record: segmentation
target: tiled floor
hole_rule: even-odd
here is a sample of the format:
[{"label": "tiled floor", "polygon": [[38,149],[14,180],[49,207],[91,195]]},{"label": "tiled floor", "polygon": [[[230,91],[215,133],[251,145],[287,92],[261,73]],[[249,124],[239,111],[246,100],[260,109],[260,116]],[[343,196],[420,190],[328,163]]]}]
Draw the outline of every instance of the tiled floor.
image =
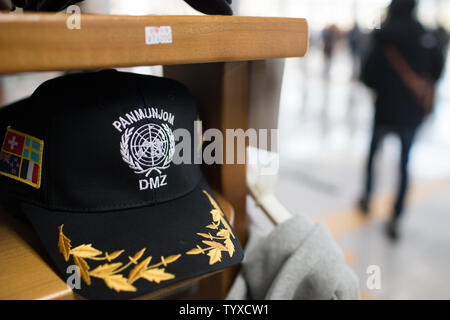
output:
[{"label": "tiled floor", "polygon": [[[279,200],[293,213],[303,213],[328,225],[333,235],[346,254],[348,261],[360,278],[362,298],[407,299],[450,298],[450,190],[450,93],[443,88],[450,88],[450,73],[448,64],[445,78],[441,82],[436,112],[422,127],[413,150],[410,169],[412,184],[408,199],[408,207],[401,228],[401,240],[394,244],[387,240],[384,234],[384,223],[388,218],[396,184],[396,170],[399,153],[399,144],[395,137],[388,137],[379,153],[377,160],[377,192],[374,199],[373,214],[369,219],[362,218],[356,209],[355,204],[361,189],[362,176],[370,136],[372,111],[370,94],[362,85],[350,81],[350,60],[346,51],[342,50],[335,58],[328,83],[322,78],[321,53],[317,48],[312,48],[307,59],[287,59],[281,102],[280,126],[280,177],[275,192]],[[370,290],[366,288],[367,270],[368,265],[378,265],[381,269],[382,281],[380,290]]]}]

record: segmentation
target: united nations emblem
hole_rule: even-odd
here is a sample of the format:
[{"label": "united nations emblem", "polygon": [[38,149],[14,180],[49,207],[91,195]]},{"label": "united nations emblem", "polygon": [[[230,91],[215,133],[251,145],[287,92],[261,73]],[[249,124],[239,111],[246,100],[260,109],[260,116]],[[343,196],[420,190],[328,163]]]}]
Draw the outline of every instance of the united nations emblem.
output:
[{"label": "united nations emblem", "polygon": [[169,168],[171,162],[175,151],[175,140],[172,131],[168,125],[164,123],[160,125],[152,123],[148,123],[135,130],[135,127],[127,128],[122,135],[120,145],[120,151],[124,162],[128,164],[131,169],[138,174],[143,174],[147,177],[154,171],[161,175],[161,170]]}]

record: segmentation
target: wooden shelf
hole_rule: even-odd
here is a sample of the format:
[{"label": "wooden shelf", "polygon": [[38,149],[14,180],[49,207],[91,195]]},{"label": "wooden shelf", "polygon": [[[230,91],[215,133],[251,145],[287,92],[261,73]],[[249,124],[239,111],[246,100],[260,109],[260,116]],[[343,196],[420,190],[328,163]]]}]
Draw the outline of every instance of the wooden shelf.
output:
[{"label": "wooden shelf", "polygon": [[[39,14],[15,14],[1,13],[0,18],[0,73],[31,71],[69,70],[148,65],[163,65],[262,59],[305,56],[308,45],[308,27],[305,19],[216,16],[125,16],[103,15],[81,15],[81,29],[67,29],[66,22],[68,15],[47,13]],[[149,26],[157,27],[170,26],[172,30],[172,44],[145,44],[145,28]]]},{"label": "wooden shelf", "polygon": [[[5,212],[0,209],[0,296],[0,300],[6,299],[10,300],[51,299],[81,299],[83,298],[70,290],[52,267],[53,265],[40,242],[39,238],[31,226]],[[156,292],[150,293],[138,298],[141,299],[152,299],[168,293],[174,290],[194,283],[202,279],[207,280],[208,277],[213,278],[219,274],[230,269],[224,269],[224,270],[210,274],[205,275],[179,283],[173,285]],[[234,210],[230,203],[215,191],[214,195],[232,225],[234,225],[234,219],[235,215]]]}]

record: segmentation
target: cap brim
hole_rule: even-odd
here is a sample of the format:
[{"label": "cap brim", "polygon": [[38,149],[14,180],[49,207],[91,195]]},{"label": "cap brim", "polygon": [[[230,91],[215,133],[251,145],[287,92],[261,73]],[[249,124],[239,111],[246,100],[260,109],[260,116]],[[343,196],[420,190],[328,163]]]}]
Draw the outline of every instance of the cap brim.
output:
[{"label": "cap brim", "polygon": [[73,289],[84,297],[94,299],[129,299],[161,289],[175,283],[238,264],[243,259],[243,251],[239,241],[205,181],[201,181],[193,191],[184,197],[168,202],[134,209],[97,213],[82,213],[54,211],[27,204],[22,205],[24,211],[37,232],[50,256],[55,263],[63,279],[68,283],[76,284],[73,265],[78,266],[81,275],[80,288]]}]

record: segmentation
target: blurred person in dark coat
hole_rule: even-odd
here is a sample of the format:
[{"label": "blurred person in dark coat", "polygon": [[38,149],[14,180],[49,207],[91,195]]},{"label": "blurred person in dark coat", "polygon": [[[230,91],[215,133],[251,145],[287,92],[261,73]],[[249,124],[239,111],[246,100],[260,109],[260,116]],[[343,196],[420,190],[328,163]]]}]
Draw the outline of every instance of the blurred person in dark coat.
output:
[{"label": "blurred person in dark coat", "polygon": [[331,68],[331,61],[338,41],[340,36],[340,29],[335,25],[333,24],[328,26],[323,30],[321,34],[323,45],[323,53],[325,61],[324,73],[327,79]]},{"label": "blurred person in dark coat", "polygon": [[361,59],[363,48],[363,34],[356,21],[353,27],[348,33],[347,37],[351,55],[352,57],[352,80],[357,79],[360,71]]},{"label": "blurred person in dark coat", "polygon": [[431,110],[432,103],[425,103],[424,97],[428,96],[442,72],[444,61],[442,50],[438,47],[438,41],[432,33],[427,32],[417,20],[415,14],[416,0],[393,0],[389,8],[388,16],[380,29],[373,32],[371,45],[362,67],[361,74],[361,80],[369,87],[374,90],[376,96],[373,132],[367,164],[365,189],[359,204],[361,211],[367,214],[369,210],[373,181],[373,162],[375,154],[383,138],[389,133],[394,133],[399,137],[401,144],[400,177],[396,202],[393,210],[391,219],[386,228],[388,236],[393,239],[398,238],[398,222],[403,212],[405,199],[408,188],[408,173],[407,169],[410,151],[417,129]]}]

